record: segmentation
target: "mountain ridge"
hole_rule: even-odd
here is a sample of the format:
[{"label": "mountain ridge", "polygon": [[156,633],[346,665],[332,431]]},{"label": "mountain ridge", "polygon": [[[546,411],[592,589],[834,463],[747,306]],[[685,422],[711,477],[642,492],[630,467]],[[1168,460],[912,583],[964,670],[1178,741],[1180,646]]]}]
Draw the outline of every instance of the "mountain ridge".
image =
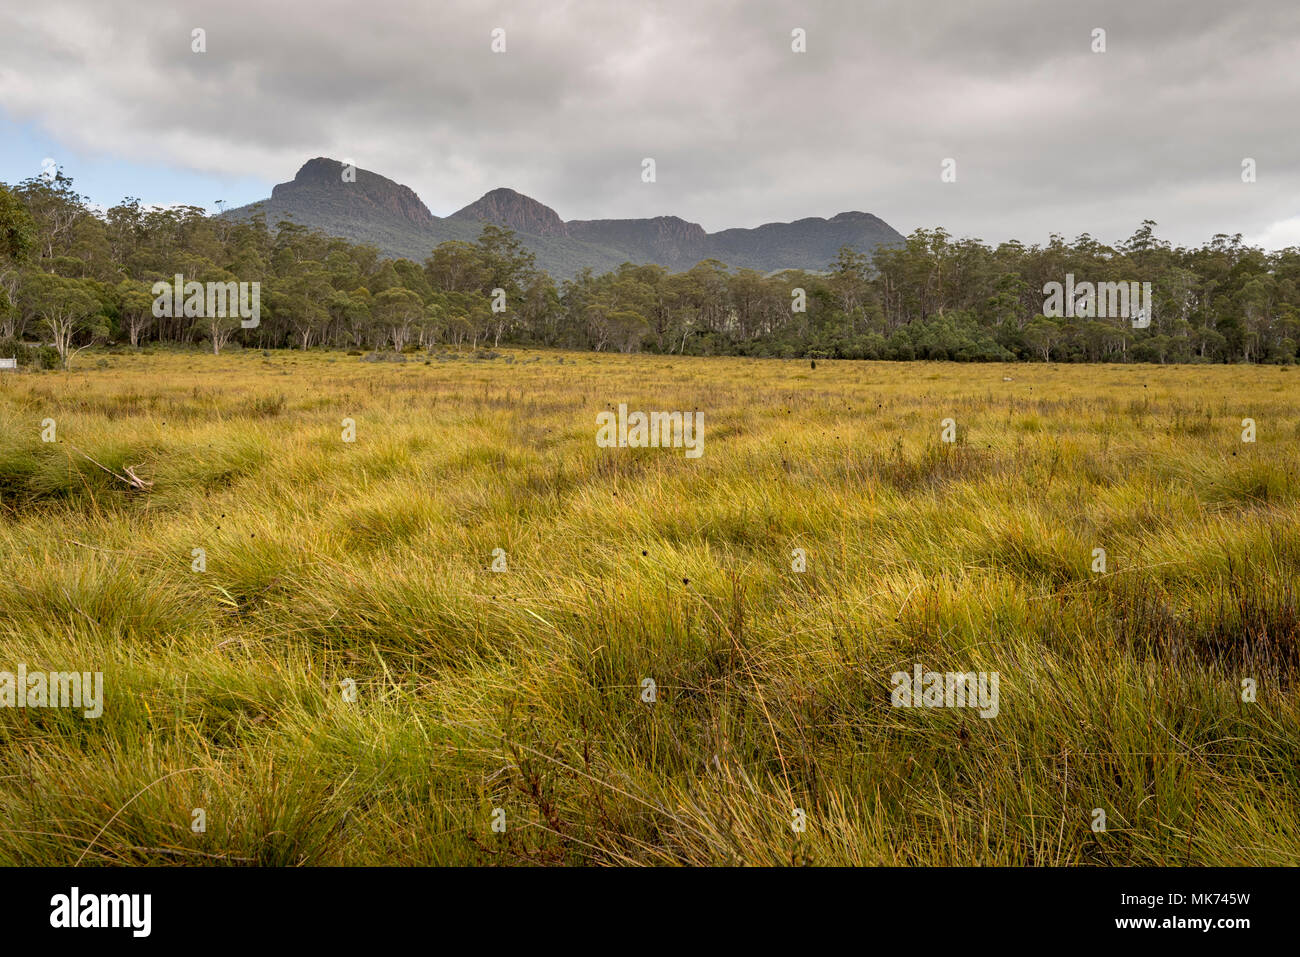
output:
[{"label": "mountain ridge", "polygon": [[735,227],[708,234],[701,225],[673,215],[639,218],[564,221],[554,209],[509,187],[498,187],[446,217],[436,217],[410,188],[371,171],[352,167],[322,156],[306,161],[292,180],[275,186],[269,199],[227,211],[221,215],[238,219],[263,211],[270,226],[284,219],[353,241],[372,243],[385,255],[423,261],[437,244],[451,240],[474,241],[485,222],[511,228],[536,257],[539,266],[558,279],[570,278],[584,268],[603,273],[625,263],[656,263],[674,271],[688,269],[703,259],[717,259],[731,267],[770,272],[786,268],[823,270],[845,244],[869,254],[878,245],[902,242],[904,237],[877,216],[859,211],[844,211],[830,218],[806,217],[790,222],[772,222],[749,228]]}]

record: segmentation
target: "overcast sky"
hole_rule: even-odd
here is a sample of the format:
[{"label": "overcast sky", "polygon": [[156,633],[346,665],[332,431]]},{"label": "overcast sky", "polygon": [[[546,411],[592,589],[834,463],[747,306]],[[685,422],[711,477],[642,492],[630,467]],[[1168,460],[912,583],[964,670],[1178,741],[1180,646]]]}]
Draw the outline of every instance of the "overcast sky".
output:
[{"label": "overcast sky", "polygon": [[[496,186],[510,186],[551,206],[566,220],[676,214],[712,230],[856,210],[875,213],[901,231],[942,225],[955,235],[1043,243],[1051,232],[1116,242],[1150,217],[1164,239],[1193,245],[1223,231],[1274,249],[1300,242],[1300,3],[1295,0],[1069,0],[848,0],[825,2],[366,0],[167,0],[0,0],[0,181],[15,183],[52,158],[98,203],[113,204],[129,193],[147,202],[237,205],[262,198],[314,155],[348,160],[412,187],[436,215],[447,215]],[[641,182],[644,157],[656,160],[657,182]],[[1244,158],[1257,161],[1257,183],[1242,183]],[[193,29],[205,29],[207,53],[191,52]],[[956,160],[956,182],[941,182],[941,163]],[[495,27],[505,29],[506,52],[490,49]],[[791,50],[795,28],[806,30],[806,53]],[[1105,53],[1093,53],[1095,28],[1105,29]]]}]

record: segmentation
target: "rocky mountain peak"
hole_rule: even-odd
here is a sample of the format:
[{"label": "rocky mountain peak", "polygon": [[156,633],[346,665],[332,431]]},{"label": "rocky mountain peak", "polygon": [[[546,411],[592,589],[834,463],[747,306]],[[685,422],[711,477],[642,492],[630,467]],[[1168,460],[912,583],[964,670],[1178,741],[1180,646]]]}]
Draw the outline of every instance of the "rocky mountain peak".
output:
[{"label": "rocky mountain peak", "polygon": [[324,157],[318,157],[305,162],[291,182],[278,184],[272,189],[272,199],[286,202],[305,194],[324,194],[335,204],[342,204],[354,210],[356,215],[381,214],[419,226],[430,225],[436,219],[412,189],[373,172],[356,168],[354,182],[350,172],[346,179],[344,173],[347,168],[344,163]]},{"label": "rocky mountain peak", "polygon": [[503,187],[491,190],[478,200],[452,214],[449,218],[474,222],[481,221],[496,223],[517,231],[534,235],[568,237],[569,232],[565,223],[553,209],[515,190]]}]

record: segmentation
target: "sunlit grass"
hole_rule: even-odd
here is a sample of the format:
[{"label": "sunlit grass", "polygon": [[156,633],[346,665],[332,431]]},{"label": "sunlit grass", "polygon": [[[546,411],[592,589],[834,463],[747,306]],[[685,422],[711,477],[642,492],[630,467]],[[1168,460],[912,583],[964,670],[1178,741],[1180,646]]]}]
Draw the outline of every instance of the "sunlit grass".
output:
[{"label": "sunlit grass", "polygon": [[[393,863],[1300,864],[1300,583],[1300,391],[1286,367],[966,365],[692,359],[518,351],[514,360],[368,363],[337,353],[107,355],[105,369],[0,377],[0,667],[105,672],[104,716],[91,720],[72,710],[0,709],[0,863]],[[1000,714],[988,721],[969,710],[891,708],[889,675],[919,662],[928,669],[1000,673]],[[596,447],[595,413],[622,401],[632,408],[701,411],[705,454]],[[956,419],[958,442],[940,443],[942,419]],[[1240,441],[1244,417],[1257,421],[1258,441]],[[207,831],[191,831],[192,809],[206,809]],[[58,443],[40,441],[44,419],[55,420]],[[1255,679],[1257,701],[1242,701],[1242,678]],[[342,442],[343,418],[356,421],[356,443]],[[1106,574],[1092,572],[1095,548],[1106,549]],[[506,833],[492,831],[493,808],[505,809]],[[495,548],[505,549],[508,571],[491,571]],[[791,571],[794,549],[807,554],[807,572]],[[641,701],[644,678],[655,681],[657,701]],[[1106,811],[1106,832],[1092,831],[1094,808]],[[793,808],[806,811],[807,830],[792,829]],[[130,489],[125,468],[153,485]]]}]

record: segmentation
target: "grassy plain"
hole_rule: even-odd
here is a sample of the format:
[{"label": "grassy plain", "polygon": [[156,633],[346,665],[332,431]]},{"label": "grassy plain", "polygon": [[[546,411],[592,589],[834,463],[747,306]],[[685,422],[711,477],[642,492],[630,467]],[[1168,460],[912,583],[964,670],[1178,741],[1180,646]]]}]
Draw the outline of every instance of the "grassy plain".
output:
[{"label": "grassy plain", "polygon": [[[0,863],[517,864],[1300,864],[1300,372],[1283,367],[888,364],[600,355],[516,350],[506,358],[371,364],[341,353],[82,355],[71,373],[0,374],[0,669],[103,671],[103,717],[68,709],[0,708]],[[632,409],[701,411],[705,451],[597,448],[595,414],[622,401]],[[967,709],[891,707],[891,673],[925,669],[1000,673],[1000,710],[992,720]],[[942,419],[955,419],[957,442],[940,442]],[[1257,442],[1241,441],[1244,417],[1256,420]],[[1106,549],[1106,573],[1093,572],[1094,548]],[[44,419],[54,419],[57,442],[40,440]],[[342,441],[343,418],[355,420],[356,442]],[[805,550],[807,571],[792,571],[793,550]],[[498,547],[508,570],[490,570]]]}]

